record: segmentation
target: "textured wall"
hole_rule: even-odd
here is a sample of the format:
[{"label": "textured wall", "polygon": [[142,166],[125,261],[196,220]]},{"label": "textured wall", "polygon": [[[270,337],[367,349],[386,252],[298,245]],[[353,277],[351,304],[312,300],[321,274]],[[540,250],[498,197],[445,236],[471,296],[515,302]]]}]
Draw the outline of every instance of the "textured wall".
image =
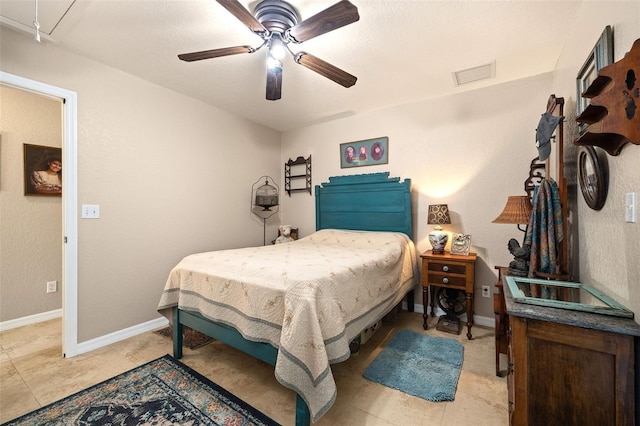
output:
[{"label": "textured wall", "polygon": [[[511,237],[522,241],[523,234],[513,225],[491,224],[500,213],[509,195],[524,195],[523,184],[528,175],[530,161],[538,155],[534,143],[535,128],[541,113],[545,110],[551,82],[551,74],[534,77],[433,100],[395,107],[368,114],[364,114],[285,133],[283,137],[283,160],[312,154],[314,185],[325,182],[329,176],[387,171],[393,176],[412,179],[414,241],[419,252],[431,249],[426,235],[434,228],[426,223],[428,204],[448,203],[453,224],[443,226],[448,233],[471,233],[472,250],[478,253],[476,268],[476,315],[493,318],[493,299],[480,297],[482,285],[493,286],[497,278],[493,265],[507,265],[513,258],[507,250],[507,242]],[[340,170],[339,143],[378,137],[389,136],[389,164]],[[300,227],[301,234],[306,235],[315,229],[314,199],[305,194],[294,194],[283,201],[286,222]],[[421,293],[415,302],[421,304]]]},{"label": "textured wall", "polygon": [[[414,205],[414,240],[421,251],[431,248],[426,237],[431,228],[426,223],[426,211],[429,203],[448,203],[453,222],[446,231],[471,233],[473,249],[479,254],[476,284],[477,295],[480,285],[492,285],[496,278],[495,265],[507,265],[512,258],[505,247],[509,238],[523,239],[516,226],[491,224],[492,220],[501,212],[508,195],[523,195],[523,182],[528,176],[530,160],[538,156],[534,144],[536,126],[550,94],[565,98],[565,143],[568,154],[567,179],[575,184],[575,148],[572,143],[576,135],[575,112],[575,76],[606,25],[614,26],[615,60],[622,58],[640,34],[640,1],[584,2],[575,23],[567,23],[572,29],[565,40],[557,40],[565,46],[554,73],[466,93],[382,110],[375,113],[359,115],[284,133],[282,160],[313,154],[314,186],[333,175],[390,171],[393,176],[408,177],[413,181]],[[619,157],[609,157],[610,174],[609,197],[606,206],[599,213],[589,209],[579,195],[573,200],[572,213],[575,275],[585,282],[591,283],[638,314],[640,310],[640,224],[624,223],[624,193],[640,191],[640,146],[628,144]],[[338,144],[381,136],[390,136],[389,165],[340,170]],[[315,229],[313,200],[308,196],[297,195],[284,200],[285,221],[300,227],[301,234],[305,235]],[[493,309],[490,299],[476,298],[476,314],[491,317]]]},{"label": "textured wall", "polygon": [[[78,97],[78,204],[100,204],[100,220],[78,219],[78,339],[80,343],[158,318],[156,307],[170,269],[185,255],[200,251],[263,244],[262,222],[250,214],[251,185],[262,175],[278,175],[280,171],[280,134],[175,92],[62,50],[52,43],[36,43],[29,37],[0,27],[0,65],[3,71],[76,92]],[[279,220],[276,215],[269,222],[274,237]]]},{"label": "textured wall", "polygon": [[[635,192],[640,196],[640,173],[638,169],[640,162],[640,145],[626,144],[619,156],[607,156],[609,171],[609,184],[607,202],[601,210],[595,211],[587,206],[578,187],[574,207],[576,214],[573,220],[578,231],[578,239],[576,243],[580,281],[593,285],[612,298],[635,312],[637,322],[640,308],[640,223],[624,223],[624,197],[627,192]],[[599,2],[584,2],[574,31],[567,39],[553,79],[553,87],[556,94],[565,97],[566,126],[565,141],[569,151],[568,161],[575,161],[577,149],[572,143],[577,137],[577,127],[575,123],[576,99],[575,79],[578,72],[607,24],[612,26],[614,35],[614,61],[621,60],[630,49],[634,41],[640,37],[640,2],[634,1],[617,2],[607,2],[605,7]]]},{"label": "textured wall", "polygon": [[[24,195],[24,167],[23,144],[61,147],[62,139],[61,102],[57,100],[6,86],[0,85],[0,133],[2,138],[0,142],[0,242],[0,321],[32,315],[61,308],[62,260],[62,210],[61,197]],[[58,281],[58,292],[46,294],[46,281]]]}]

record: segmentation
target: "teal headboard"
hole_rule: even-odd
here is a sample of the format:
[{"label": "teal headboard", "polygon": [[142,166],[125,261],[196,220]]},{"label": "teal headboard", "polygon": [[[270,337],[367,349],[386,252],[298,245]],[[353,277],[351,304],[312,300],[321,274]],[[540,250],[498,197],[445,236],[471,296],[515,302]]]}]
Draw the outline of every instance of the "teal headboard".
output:
[{"label": "teal headboard", "polygon": [[412,216],[410,187],[411,179],[405,179],[402,183],[398,177],[390,178],[388,172],[330,177],[329,181],[315,186],[316,208],[316,230],[333,228],[340,229],[402,232],[412,238]]}]

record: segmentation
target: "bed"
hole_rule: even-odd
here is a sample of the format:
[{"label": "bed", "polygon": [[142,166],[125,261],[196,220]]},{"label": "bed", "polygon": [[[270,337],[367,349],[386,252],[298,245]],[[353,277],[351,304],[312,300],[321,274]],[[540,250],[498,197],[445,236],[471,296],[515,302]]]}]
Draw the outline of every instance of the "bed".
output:
[{"label": "bed", "polygon": [[318,420],[334,404],[337,394],[330,365],[350,358],[349,343],[363,330],[379,321],[407,296],[409,309],[413,307],[413,289],[418,279],[416,250],[410,238],[412,229],[410,179],[389,178],[389,173],[330,177],[328,182],[316,186],[316,232],[290,243],[195,254],[186,257],[171,271],[157,309],[172,321],[174,358],[182,357],[182,325],[193,328],[275,366],[275,376],[280,383],[296,392],[296,425],[307,425]]}]

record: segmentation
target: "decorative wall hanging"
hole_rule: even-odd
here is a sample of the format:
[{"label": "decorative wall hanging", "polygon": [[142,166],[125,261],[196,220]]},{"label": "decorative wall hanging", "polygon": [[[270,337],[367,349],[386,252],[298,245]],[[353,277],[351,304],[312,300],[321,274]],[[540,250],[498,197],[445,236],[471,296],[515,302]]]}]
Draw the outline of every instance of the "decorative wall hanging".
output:
[{"label": "decorative wall hanging", "polygon": [[580,148],[578,156],[578,164],[579,182],[584,199],[587,205],[592,209],[599,210],[605,205],[608,189],[608,165],[606,155],[600,149],[589,146],[585,146]]},{"label": "decorative wall hanging", "polygon": [[62,152],[61,148],[24,144],[24,195],[61,196],[62,192]]},{"label": "decorative wall hanging", "polygon": [[623,59],[605,67],[600,70],[597,77],[581,96],[592,101],[576,119],[577,122],[589,125],[586,130],[574,144],[583,146],[587,145],[600,147],[613,156],[619,155],[623,146],[630,142],[636,145],[640,145],[640,39],[637,39],[630,50]]},{"label": "decorative wall hanging", "polygon": [[311,195],[312,180],[311,177],[311,155],[306,159],[300,156],[295,160],[289,159],[284,168],[285,170],[285,190],[290,197],[292,192],[307,192]]},{"label": "decorative wall hanging", "polygon": [[341,168],[346,168],[384,164],[388,164],[388,137],[381,137],[379,138],[340,144],[340,148]]},{"label": "decorative wall hanging", "polygon": [[272,178],[268,176],[262,176],[252,185],[251,202],[251,212],[263,220],[263,244],[266,245],[266,219],[267,219],[279,211],[279,187],[274,182]]}]

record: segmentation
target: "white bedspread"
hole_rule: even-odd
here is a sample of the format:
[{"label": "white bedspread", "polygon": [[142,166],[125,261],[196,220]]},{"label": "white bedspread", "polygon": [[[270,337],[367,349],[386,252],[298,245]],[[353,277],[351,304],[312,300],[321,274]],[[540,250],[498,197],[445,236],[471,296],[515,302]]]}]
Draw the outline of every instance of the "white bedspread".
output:
[{"label": "white bedspread", "polygon": [[275,370],[277,381],[301,395],[309,407],[313,422],[317,421],[335,402],[336,388],[329,364],[346,360],[350,355],[349,342],[391,310],[417,282],[417,260],[413,242],[403,233],[329,230],[323,230],[291,243],[195,254],[185,258],[171,271],[158,307],[160,311],[173,307],[198,312],[209,319],[231,325],[249,340],[269,343],[279,349]]}]

